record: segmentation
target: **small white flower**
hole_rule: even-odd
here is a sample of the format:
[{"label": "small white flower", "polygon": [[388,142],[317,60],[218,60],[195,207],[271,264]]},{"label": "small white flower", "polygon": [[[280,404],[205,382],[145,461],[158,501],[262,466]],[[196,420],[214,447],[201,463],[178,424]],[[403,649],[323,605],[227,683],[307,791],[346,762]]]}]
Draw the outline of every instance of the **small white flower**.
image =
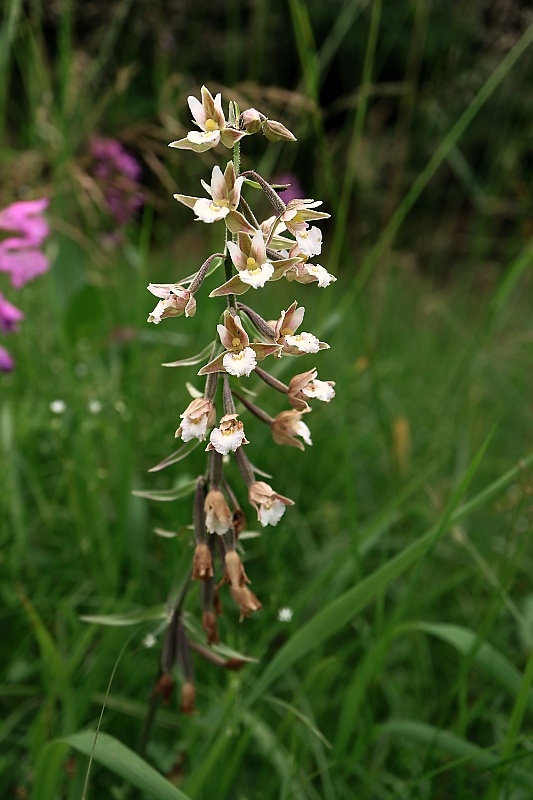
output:
[{"label": "small white flower", "polygon": [[60,399],[56,399],[50,403],[49,407],[53,414],[63,414],[66,410],[67,406],[64,400]]},{"label": "small white flower", "polygon": [[312,446],[311,432],[308,426],[302,420],[296,422],[294,428],[294,434],[301,437],[305,444]]},{"label": "small white flower", "polygon": [[212,223],[225,218],[230,212],[229,207],[215,202],[211,199],[206,198],[202,198],[197,200],[193,207],[193,210],[196,215],[198,220],[208,223]]},{"label": "small white flower", "polygon": [[142,644],[143,642],[144,648],[145,647],[149,649],[154,647],[156,643],[156,638],[153,633],[148,633],[144,638]]},{"label": "small white flower", "polygon": [[232,514],[221,491],[217,489],[211,489],[207,494],[204,505],[205,515],[205,521],[207,532],[219,535],[225,534],[232,527]]},{"label": "small white flower", "polygon": [[234,452],[243,444],[249,443],[245,436],[243,424],[237,418],[238,414],[230,414],[222,418],[219,428],[214,428],[210,435],[210,443],[205,450],[214,450],[222,455],[226,455],[230,452]]},{"label": "small white flower", "polygon": [[251,372],[255,369],[257,362],[254,350],[247,346],[237,352],[229,352],[224,355],[222,362],[225,370],[230,374],[236,376],[249,376]]},{"label": "small white flower", "polygon": [[268,525],[276,526],[285,513],[286,505],[279,500],[274,499],[272,500],[268,500],[261,505],[258,510],[258,517],[261,524],[264,528]]},{"label": "small white flower", "polygon": [[309,353],[315,353],[319,351],[320,347],[320,343],[317,337],[312,334],[305,332],[293,336],[289,335],[285,335],[285,342],[289,347],[293,347],[302,352]]},{"label": "small white flower", "polygon": [[181,438],[185,443],[195,438],[204,441],[208,427],[213,426],[215,419],[215,409],[212,402],[201,396],[193,399],[185,411],[180,416],[182,421],[175,434],[176,438]]},{"label": "small white flower", "polygon": [[197,420],[195,420],[189,417],[185,417],[182,422],[180,427],[181,429],[180,437],[184,443],[196,438],[200,440],[205,440],[207,428],[207,415]]},{"label": "small white flower", "polygon": [[325,402],[329,402],[335,397],[334,382],[330,381],[323,381],[316,378],[309,382],[306,387],[302,389],[302,393],[308,397],[317,399]]},{"label": "small white flower", "polygon": [[293,610],[288,607],[284,607],[278,610],[278,620],[281,622],[285,622],[287,623],[292,621],[293,615]]},{"label": "small white flower", "polygon": [[158,325],[162,319],[172,316],[178,316],[184,313],[186,317],[193,317],[196,311],[196,300],[189,290],[177,284],[156,284],[150,283],[147,288],[154,295],[160,299],[157,305],[148,317],[147,321]]},{"label": "small white flower", "polygon": [[[266,262],[261,266],[249,267],[246,269],[239,272],[239,277],[243,284],[244,283],[250,285],[254,288],[262,288],[274,273],[274,267],[270,262]],[[254,260],[249,258],[248,261]]]},{"label": "small white flower", "polygon": [[88,402],[87,406],[89,413],[96,415],[101,412],[103,407],[101,402],[97,399],[93,399]]},{"label": "small white flower", "polygon": [[314,226],[304,231],[296,231],[296,239],[298,243],[300,251],[305,255],[310,256],[318,255],[321,253],[322,245],[322,233],[318,227]]},{"label": "small white flower", "polygon": [[220,132],[218,129],[213,131],[192,131],[188,133],[186,139],[194,145],[198,145],[203,149],[209,149],[212,147],[217,145],[220,139]]},{"label": "small white flower", "polygon": [[302,271],[317,279],[319,288],[324,288],[337,280],[334,276],[327,272],[325,268],[318,264],[307,264],[302,265]]}]

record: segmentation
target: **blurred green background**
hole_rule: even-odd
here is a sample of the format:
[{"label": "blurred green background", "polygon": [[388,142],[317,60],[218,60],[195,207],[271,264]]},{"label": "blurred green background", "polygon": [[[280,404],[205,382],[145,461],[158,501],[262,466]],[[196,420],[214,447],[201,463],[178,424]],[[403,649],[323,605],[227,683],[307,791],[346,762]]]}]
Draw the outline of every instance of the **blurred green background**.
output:
[{"label": "blurred green background", "polygon": [[[531,354],[533,10],[520,0],[468,0],[460,4],[423,0],[256,0],[139,2],[8,0],[2,7],[0,39],[0,209],[19,199],[50,198],[49,272],[17,291],[3,279],[0,290],[26,314],[17,334],[1,338],[17,361],[12,373],[0,375],[0,554],[3,644],[0,665],[0,793],[21,799],[135,798],[315,798],[527,800],[533,796],[532,730],[533,616],[531,529]],[[220,228],[199,226],[171,194],[198,194],[200,180],[231,155],[220,147],[200,155],[166,147],[191,128],[187,97],[205,85],[245,108],[252,106],[287,125],[298,138],[296,144],[273,144],[253,136],[243,146],[243,165],[271,178],[289,174],[333,216],[322,224],[325,245],[319,261],[339,279],[325,290],[281,282],[265,289],[257,308],[269,320],[296,299],[306,307],[306,325],[332,348],[279,373],[282,380],[317,364],[320,378],[336,380],[337,398],[307,417],[315,444],[304,452],[276,448],[256,419],[246,423],[251,461],[273,475],[275,489],[297,501],[277,526],[244,543],[246,568],[264,608],[243,623],[226,595],[220,635],[227,646],[256,659],[239,672],[222,671],[196,657],[197,712],[185,717],[176,698],[146,725],[164,631],[164,603],[187,575],[191,558],[191,498],[157,504],[131,493],[176,488],[205,469],[202,450],[163,472],[146,472],[175,449],[174,432],[189,398],[184,381],[203,389],[196,369],[163,369],[161,363],[196,354],[210,341],[224,301],[207,299],[213,283],[199,291],[197,316],[146,324],[154,302],[146,283],[180,281],[222,246]],[[118,188],[143,197],[125,221],[116,221],[98,165],[94,141],[111,138],[140,164],[141,176]],[[199,623],[196,585],[185,602],[193,639]],[[103,705],[102,736],[85,786],[94,733]],[[283,408],[251,380],[272,414]],[[87,616],[114,615],[115,626],[87,623]],[[153,769],[171,779],[162,788]]]}]

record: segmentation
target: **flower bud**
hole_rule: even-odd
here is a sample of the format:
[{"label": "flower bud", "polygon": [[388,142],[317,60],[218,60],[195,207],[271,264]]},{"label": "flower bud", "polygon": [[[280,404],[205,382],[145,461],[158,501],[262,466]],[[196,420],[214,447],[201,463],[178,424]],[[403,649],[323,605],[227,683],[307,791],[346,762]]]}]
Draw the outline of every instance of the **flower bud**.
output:
[{"label": "flower bud", "polygon": [[252,134],[257,133],[262,127],[264,118],[256,109],[250,108],[241,113],[239,123],[239,127],[247,131],[247,133]]},{"label": "flower bud", "polygon": [[282,124],[276,121],[267,119],[263,126],[263,131],[268,140],[275,142],[280,141],[296,141],[296,137]]}]

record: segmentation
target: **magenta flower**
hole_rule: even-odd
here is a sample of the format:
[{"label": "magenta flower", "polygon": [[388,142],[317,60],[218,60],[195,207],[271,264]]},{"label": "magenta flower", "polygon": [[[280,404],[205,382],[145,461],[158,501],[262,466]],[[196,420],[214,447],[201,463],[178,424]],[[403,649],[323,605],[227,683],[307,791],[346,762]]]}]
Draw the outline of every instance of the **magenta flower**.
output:
[{"label": "magenta flower", "polygon": [[8,351],[0,345],[0,371],[8,373],[12,371],[14,366],[14,361]]},{"label": "magenta flower", "polygon": [[[49,232],[49,226],[43,214],[48,205],[48,200],[43,198],[35,201],[19,201],[0,211],[0,231],[6,231],[11,234],[0,243],[0,272],[5,272],[10,276],[11,284],[17,289],[49,269],[49,260],[40,249]],[[7,334],[17,331],[19,323],[24,316],[23,312],[11,303],[0,293],[0,331]],[[14,369],[14,360],[6,349],[0,345],[0,371],[9,372]]]},{"label": "magenta flower", "polygon": [[17,332],[18,324],[25,315],[20,310],[4,298],[4,297],[0,292],[0,329],[5,333]]},{"label": "magenta flower", "polygon": [[14,232],[20,234],[24,239],[7,239],[2,243],[14,249],[24,246],[34,246],[38,247],[42,244],[49,233],[49,228],[48,224],[42,215],[48,205],[48,199],[43,198],[35,201],[20,201],[12,204],[0,212],[0,229]]},{"label": "magenta flower", "polygon": [[0,229],[15,233],[0,243],[0,270],[9,274],[13,286],[18,289],[41,273],[48,271],[49,262],[46,256],[39,250],[49,232],[48,224],[42,215],[48,204],[47,198],[34,201],[21,201],[12,204],[0,212]]}]

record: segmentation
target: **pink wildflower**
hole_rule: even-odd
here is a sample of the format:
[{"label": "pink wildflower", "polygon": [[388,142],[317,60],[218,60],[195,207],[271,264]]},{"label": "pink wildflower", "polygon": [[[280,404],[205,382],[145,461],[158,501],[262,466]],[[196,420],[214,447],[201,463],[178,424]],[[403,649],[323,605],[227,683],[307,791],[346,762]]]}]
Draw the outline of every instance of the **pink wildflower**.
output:
[{"label": "pink wildflower", "polygon": [[14,367],[14,361],[8,351],[0,345],[0,371],[5,372],[11,372]]},{"label": "pink wildflower", "polygon": [[4,333],[17,332],[18,324],[25,315],[18,308],[5,299],[5,298],[0,292],[0,328]]},{"label": "pink wildflower", "polygon": [[47,271],[49,267],[49,262],[47,258],[39,249],[49,232],[49,227],[42,214],[48,204],[47,199],[32,201],[21,201],[12,204],[0,212],[0,229],[11,232],[17,235],[10,236],[0,243],[0,270],[9,274],[13,286],[18,289],[37,276]]}]

